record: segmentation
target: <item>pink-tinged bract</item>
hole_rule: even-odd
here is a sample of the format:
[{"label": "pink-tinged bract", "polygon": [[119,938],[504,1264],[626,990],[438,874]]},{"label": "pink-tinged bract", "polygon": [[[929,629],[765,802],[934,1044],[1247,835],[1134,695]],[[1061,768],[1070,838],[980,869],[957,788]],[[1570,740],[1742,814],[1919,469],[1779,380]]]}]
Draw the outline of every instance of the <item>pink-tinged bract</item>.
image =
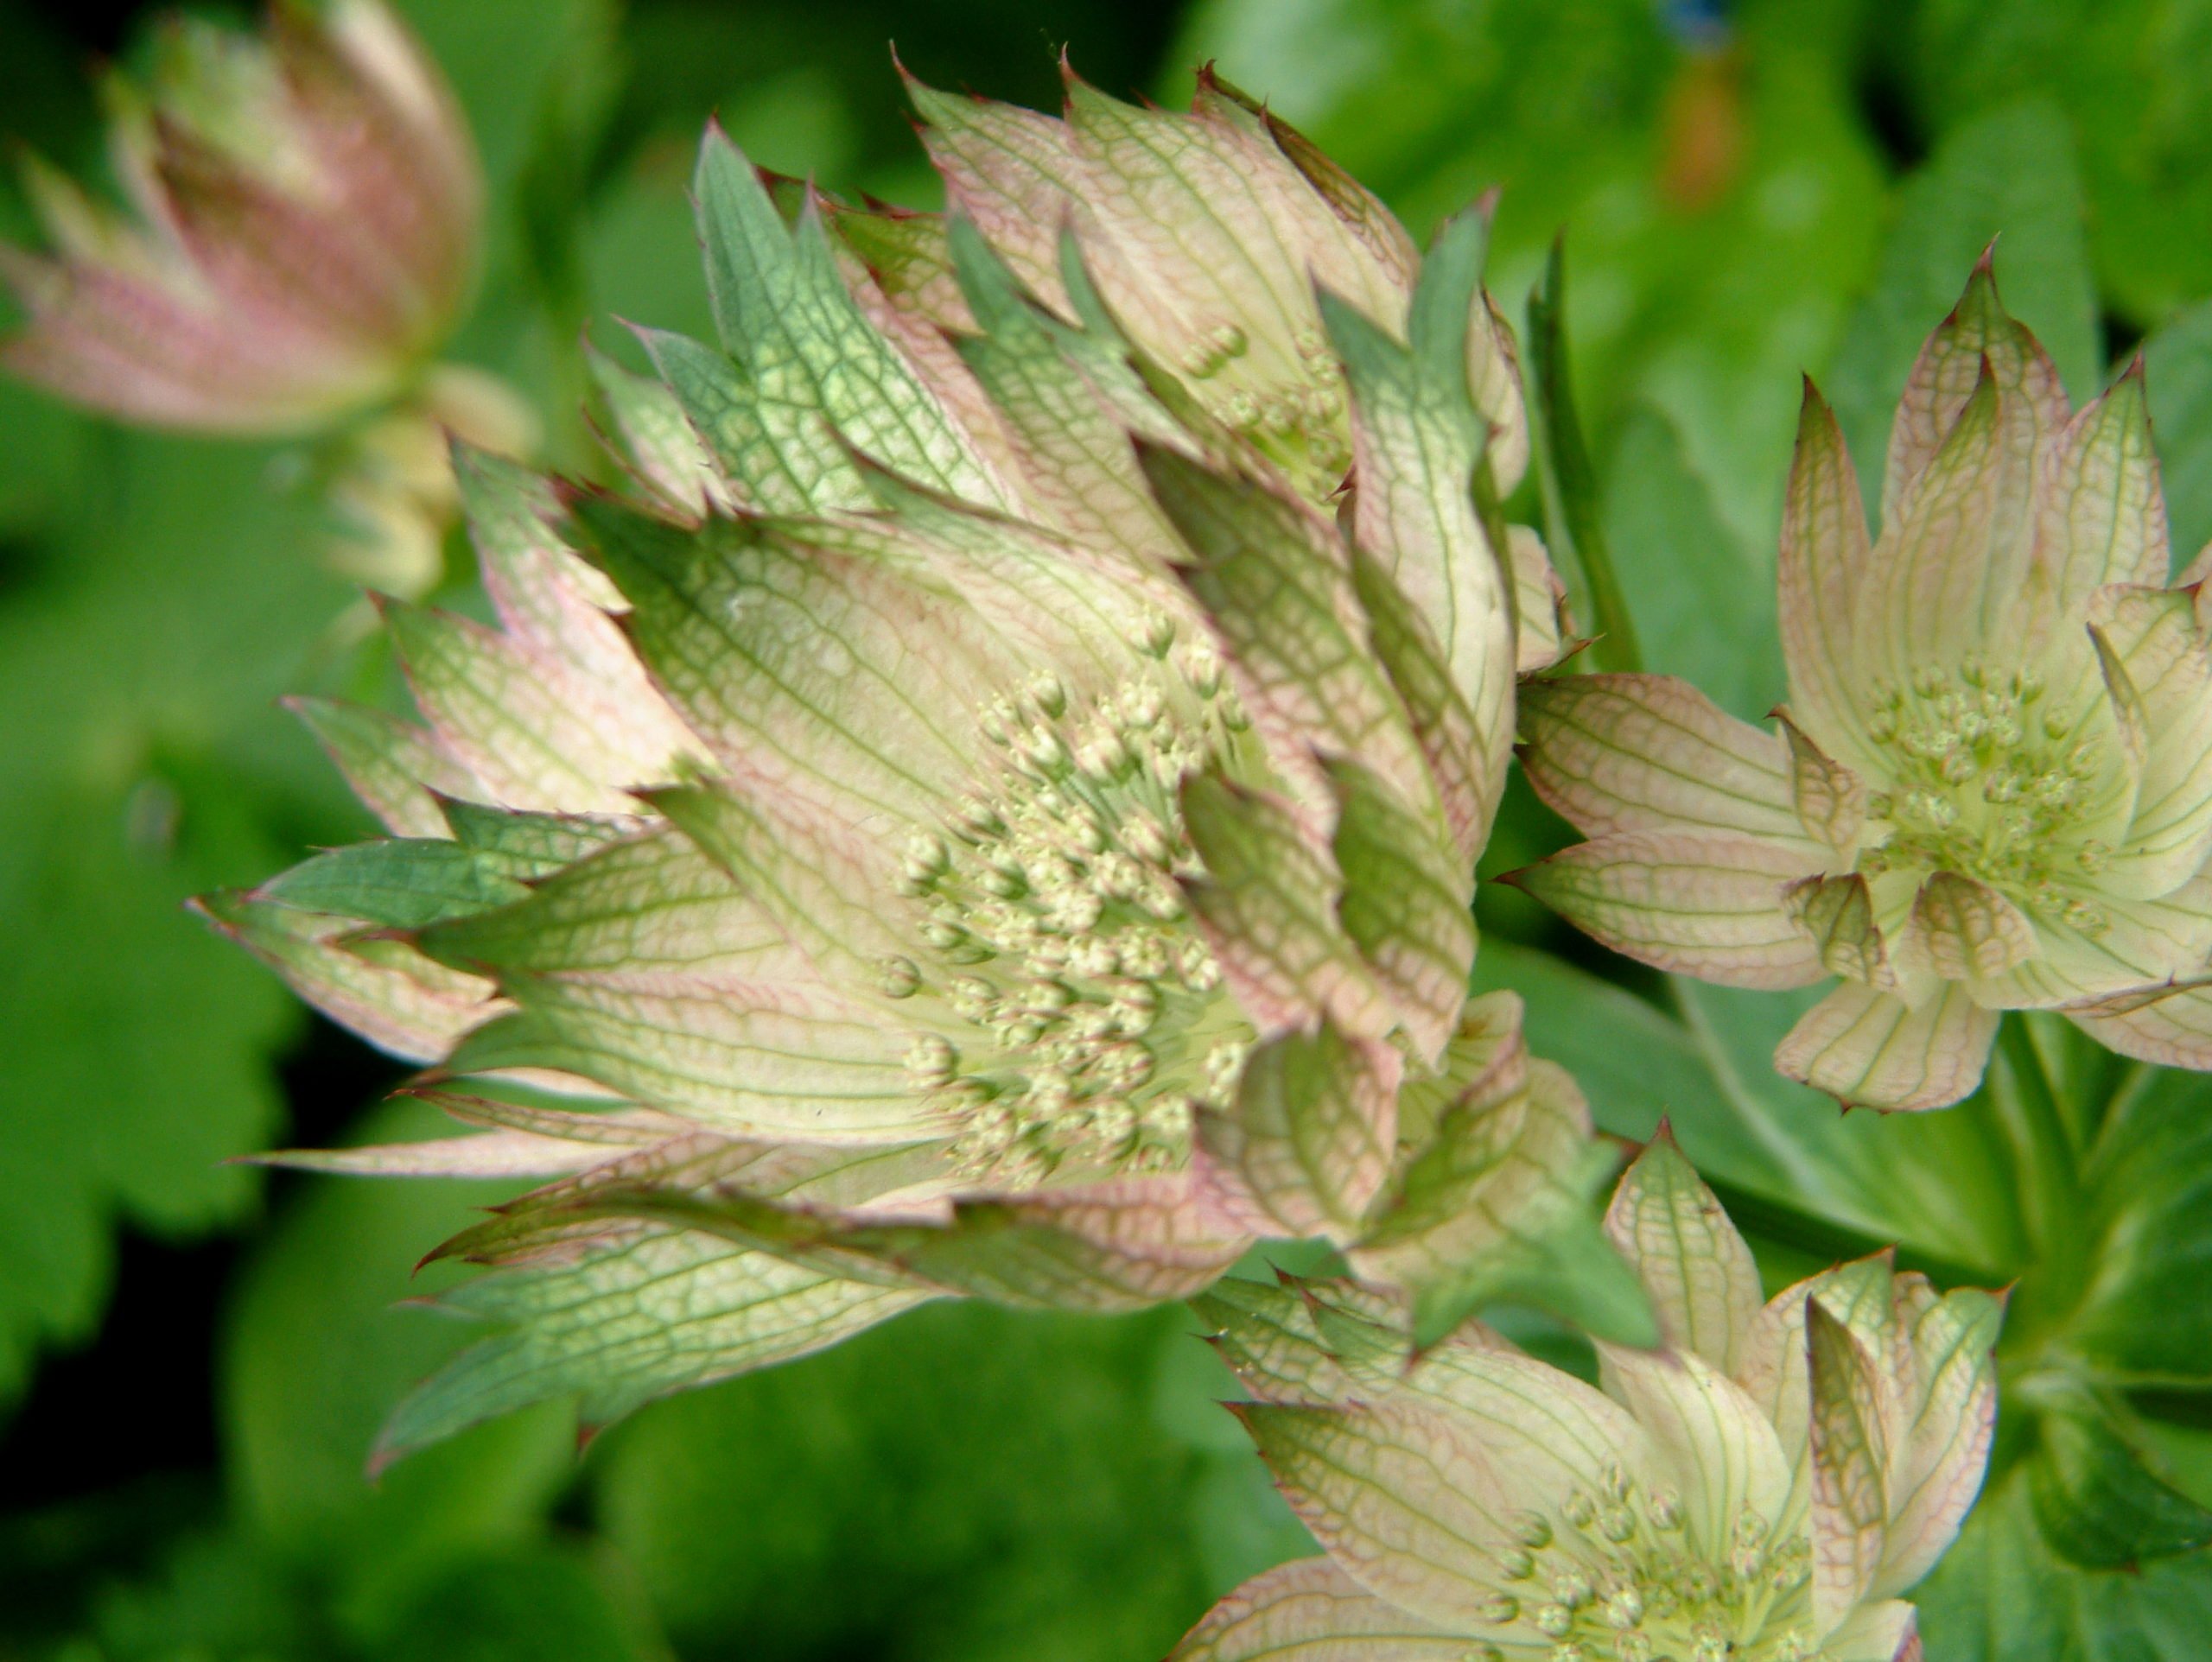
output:
[{"label": "pink-tinged bract", "polygon": [[1541,542],[1495,511],[1526,460],[1525,425],[1510,339],[1479,283],[1487,221],[1463,214],[1421,256],[1383,209],[1284,126],[1208,74],[1188,116],[1122,105],[1071,80],[1066,121],[917,89],[954,216],[855,209],[756,171],[719,131],[703,145],[695,188],[719,346],[641,331],[656,377],[594,361],[627,494],[567,485],[467,451],[455,466],[496,624],[391,600],[384,609],[421,721],[327,702],[302,711],[391,838],[328,853],[204,910],[334,1018],[430,1071],[421,1086],[479,1134],[411,1149],[285,1157],[332,1170],[537,1175],[550,1181],[442,1249],[492,1267],[450,1301],[504,1326],[399,1411],[393,1451],[527,1400],[568,1394],[598,1424],[654,1395],[812,1350],[922,1300],[950,1296],[1105,1311],[1190,1295],[1268,1235],[1330,1240],[1403,1304],[1411,1344],[1549,1269],[1544,1296],[1612,1332],[1648,1332],[1649,1313],[1585,1205],[1610,1168],[1571,1082],[1521,1054],[1516,1001],[1469,999],[1471,885],[1508,763],[1516,669],[1553,659],[1567,634]]}]

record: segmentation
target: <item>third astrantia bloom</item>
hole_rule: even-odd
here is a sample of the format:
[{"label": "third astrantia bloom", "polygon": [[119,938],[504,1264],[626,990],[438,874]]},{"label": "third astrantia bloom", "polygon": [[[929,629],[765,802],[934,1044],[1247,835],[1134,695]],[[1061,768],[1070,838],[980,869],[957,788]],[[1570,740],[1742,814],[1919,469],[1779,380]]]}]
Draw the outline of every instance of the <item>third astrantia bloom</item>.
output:
[{"label": "third astrantia bloom", "polygon": [[1520,875],[1521,882],[1606,944],[1662,967],[1728,985],[1782,988],[1843,977],[1778,1047],[1780,1069],[1850,1103],[1921,1109],[1957,1101],[1978,1082],[2001,1010],[2056,1008],[2114,1050],[2182,1066],[2212,1067],[2212,1000],[2199,987],[2212,947],[2212,893],[2201,872],[2212,846],[2212,669],[2196,571],[2168,588],[2169,541],[2139,365],[2077,413],[2032,335],[2001,309],[1986,259],[1915,366],[1890,441],[1879,540],[1870,540],[1853,466],[1829,410],[1808,386],[1781,542],[1781,618],[1791,689],[1777,736],[1731,718],[1684,682],[1639,675],[1567,677],[1531,690],[1523,705],[1524,759],[1535,788],[1592,840]]},{"label": "third astrantia bloom", "polygon": [[[647,333],[658,382],[601,365],[608,417],[647,506],[468,460],[463,488],[500,630],[398,604],[386,613],[426,726],[321,705],[309,720],[397,838],[325,856],[209,911],[340,1021],[442,1071],[562,1091],[562,1105],[442,1095],[486,1136],[326,1160],[347,1169],[567,1174],[450,1247],[499,1267],[458,1300],[513,1324],[402,1413],[399,1444],[538,1395],[575,1392],[594,1421],[664,1390],[801,1353],[923,1299],[952,1294],[1090,1309],[1128,1308],[1206,1285],[1258,1235],[1318,1235],[1346,1246],[1431,1327],[1499,1291],[1516,1240],[1573,1233],[1593,1170],[1581,1099],[1526,1067],[1510,1000],[1467,1001],[1471,883],[1505,768],[1515,669],[1556,650],[1556,591],[1535,541],[1496,516],[1526,453],[1512,358],[1479,285],[1483,221],[1465,216],[1421,259],[1383,209],[1211,78],[1188,117],[1124,106],[1076,85],[1067,122],[924,94],[960,219],[849,211],[756,173],[719,134],[705,146],[696,187],[721,349]],[[1322,510],[1351,465],[1355,489],[1338,516]]]},{"label": "third astrantia bloom", "polygon": [[1898,1662],[1919,1656],[1913,1608],[1900,1598],[1941,1557],[1980,1487],[1993,1430],[1997,1300],[1974,1291],[1942,1294],[1878,1256],[1826,1272],[1764,1303],[1751,1256],[1713,1196],[1663,1134],[1624,1177],[1606,1225],[1650,1294],[1663,1335],[1656,1350],[1600,1345],[1595,1389],[1471,1323],[1405,1367],[1388,1303],[1330,1283],[1274,1287],[1228,1280],[1202,1302],[1223,1355],[1257,1400],[1238,1409],[1280,1487],[1327,1553],[1266,1572],[1225,1599],[1185,1640],[1175,1662],[1255,1662],[1297,1655],[1366,1662]]}]

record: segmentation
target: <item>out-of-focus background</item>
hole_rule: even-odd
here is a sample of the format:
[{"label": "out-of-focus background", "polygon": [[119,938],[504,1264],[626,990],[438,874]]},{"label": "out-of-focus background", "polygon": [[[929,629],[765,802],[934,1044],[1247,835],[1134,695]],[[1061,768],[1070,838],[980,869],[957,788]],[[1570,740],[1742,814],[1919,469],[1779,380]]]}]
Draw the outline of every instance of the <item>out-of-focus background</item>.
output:
[{"label": "out-of-focus background", "polygon": [[[368,828],[278,695],[379,690],[353,592],[316,555],[328,529],[296,448],[143,435],[0,384],[0,1659],[76,1662],[722,1659],[1147,1662],[1239,1578],[1309,1546],[1214,1399],[1230,1391],[1180,1311],[1108,1323],[934,1306],[823,1356],[647,1410],[579,1454],[557,1409],[490,1424],[365,1482],[362,1458],[383,1411],[466,1334],[394,1303],[424,1287],[405,1268],[484,1196],[269,1175],[222,1162],[255,1148],[389,1135],[410,1110],[379,1102],[400,1070],[299,1008],[275,980],[181,913],[181,899]],[[1689,673],[1747,717],[1782,691],[1772,636],[1771,551],[1802,370],[1820,377],[1862,458],[1877,452],[1904,366],[1994,231],[2005,298],[2043,336],[2077,398],[2147,341],[2177,548],[2212,530],[2212,0],[401,0],[461,95],[492,179],[492,252],[454,356],[501,373],[539,405],[556,463],[588,466],[577,342],[613,314],[708,333],[683,186],[691,146],[712,111],[763,164],[918,206],[935,205],[887,49],[925,79],[1052,106],[1059,48],[1107,91],[1178,100],[1203,59],[1308,130],[1422,232],[1489,186],[1502,185],[1492,285],[1516,316],[1553,234],[1567,231],[1574,366],[1616,552],[1651,667]],[[1877,1132],[1827,1132],[1809,1168],[1758,1128],[1818,1111],[1763,1078],[1756,1019],[1719,997],[1688,1037],[1605,1006],[1615,1063],[1584,1075],[1609,1126],[1737,1092],[1741,1146],[1704,1132],[1741,1184],[1912,1239],[1952,1263],[2003,1265],[1945,1216],[1944,1183],[1974,1177],[1927,1138],[1929,1183],[1891,1178]],[[2212,1630],[2212,1576],[2197,1555],[2140,1575],[2058,1573],[2001,1495],[1927,1600],[1930,1658],[2183,1659]],[[142,8],[0,0],[0,132],[88,177],[99,168],[96,75],[144,50]],[[1497,903],[1486,962],[1515,964],[1513,939],[1560,944],[1531,914]],[[1516,865],[1552,832],[1522,803],[1491,864]],[[2004,1651],[1989,1635],[2037,1597],[2034,1641]],[[2171,1431],[2173,1470],[2212,1475],[2201,1437]],[[0,190],[0,237],[31,237],[21,201]]]}]

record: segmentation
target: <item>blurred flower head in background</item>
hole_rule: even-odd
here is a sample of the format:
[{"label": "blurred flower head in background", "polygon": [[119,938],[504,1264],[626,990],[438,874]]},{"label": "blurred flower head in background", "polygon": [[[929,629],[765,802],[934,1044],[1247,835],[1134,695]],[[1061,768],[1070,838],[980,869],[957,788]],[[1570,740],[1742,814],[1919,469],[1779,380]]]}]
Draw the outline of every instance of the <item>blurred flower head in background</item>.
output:
[{"label": "blurred flower head in background", "polygon": [[1735,986],[1788,988],[1840,974],[1844,984],[1806,1015],[1776,1052],[1781,1070],[1849,1103],[1912,1110],[1955,1103],[1979,1082],[2002,1010],[2057,1009],[2121,1053],[2180,1066],[2212,1068],[2212,999],[2202,990],[2212,942],[2212,661],[2201,603],[2202,562],[2168,588],[2169,537],[2140,363],[2076,413],[2040,344],[2001,308],[1986,255],[1953,313],[1929,339],[1906,385],[1889,445],[1879,539],[1870,539],[1857,476],[1834,416],[1808,384],[1780,546],[1780,618],[1791,693],[1778,738],[1727,715],[1684,682],[1643,676],[1567,678],[1531,691],[1523,704],[1524,757],[1535,787],[1592,840],[1520,874],[1516,880],[1608,945],[1659,967]]},{"label": "blurred flower head in background", "polygon": [[1980,1486],[1993,1430],[1999,1300],[1974,1290],[1943,1293],[1879,1255],[1821,1272],[1764,1301],[1749,1248],[1663,1129],[1621,1180],[1606,1224],[1653,1300],[1663,1342],[1650,1350],[1599,1343],[1598,1389],[1522,1352],[1499,1335],[1471,1322],[1405,1369],[1376,1304],[1342,1284],[1224,1284],[1198,1304],[1224,1357],[1257,1400],[1236,1408],[1280,1486],[1328,1554],[1270,1570],[1228,1597],[1185,1639],[1176,1662],[1241,1662],[1301,1653],[1484,1662],[1917,1662],[1915,1610],[1897,1595],[1923,1577],[1950,1544]]},{"label": "blurred flower head in background", "polygon": [[442,341],[465,301],[478,259],[484,188],[465,121],[438,72],[381,0],[340,0],[323,16],[295,3],[277,6],[259,37],[181,17],[163,29],[149,86],[112,81],[111,161],[132,213],[106,207],[44,164],[30,163],[27,183],[52,251],[4,251],[0,269],[29,319],[0,349],[0,366],[71,399],[137,423],[258,435],[305,432],[399,390]]},{"label": "blurred flower head in background", "polygon": [[145,85],[110,78],[110,158],[128,211],[105,204],[42,161],[26,162],[25,187],[49,245],[42,253],[0,244],[0,276],[26,316],[0,346],[0,370],[132,424],[250,437],[318,437],[373,408],[397,401],[401,409],[341,439],[323,470],[346,534],[340,562],[380,587],[411,592],[435,579],[436,545],[455,504],[438,433],[449,428],[500,452],[528,448],[536,422],[510,392],[480,372],[431,365],[467,304],[481,255],[485,187],[466,121],[436,67],[383,0],[335,0],[324,10],[283,0],[257,35],[182,16],[164,26]]}]

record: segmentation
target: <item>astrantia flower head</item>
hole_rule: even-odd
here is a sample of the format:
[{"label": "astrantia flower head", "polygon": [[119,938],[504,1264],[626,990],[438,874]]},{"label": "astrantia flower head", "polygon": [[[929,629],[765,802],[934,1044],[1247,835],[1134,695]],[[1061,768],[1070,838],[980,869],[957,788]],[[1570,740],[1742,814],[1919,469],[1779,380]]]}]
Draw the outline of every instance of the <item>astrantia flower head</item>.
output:
[{"label": "astrantia flower head", "polygon": [[2212,893],[2201,873],[2212,847],[2212,675],[2196,571],[2165,588],[2170,547],[2139,360],[2103,396],[2075,413],[2032,334],[2002,310],[1986,256],[1954,312],[1929,339],[1912,372],[1890,441],[1879,540],[1869,541],[1859,486],[1834,418],[1808,384],[1780,549],[1781,618],[1791,689],[1777,737],[1732,719],[1681,682],[1638,676],[1573,676],[1532,689],[1523,706],[1524,762],[1537,790],[1592,839],[1517,879],[1606,944],[1662,967],[1731,985],[1780,988],[1844,977],[1779,1046],[1777,1066],[1842,1100],[1887,1108],[1939,1107],[1967,1094],[1980,1079],[2000,1010],[2055,1007],[2114,1049],[2165,1063],[2212,1067],[2212,1000],[2198,991],[2212,943]]},{"label": "astrantia flower head", "polygon": [[136,218],[99,205],[49,168],[33,167],[28,182],[52,248],[46,255],[0,246],[0,276],[29,314],[22,330],[0,345],[0,367],[75,401],[133,422],[206,431],[261,434],[301,432],[397,390],[442,339],[473,278],[481,216],[482,182],[465,123],[436,68],[381,0],[334,0],[326,12],[281,3],[261,37],[184,19],[168,26],[149,88],[116,87],[113,165]]},{"label": "astrantia flower head", "polygon": [[1993,1428],[1997,1300],[1974,1291],[1943,1294],[1879,1256],[1825,1272],[1763,1304],[1751,1257],[1716,1202],[1663,1132],[1622,1179],[1606,1226],[1649,1293],[1664,1336],[1654,1350],[1599,1344],[1598,1388],[1525,1354],[1497,1335],[1471,1323],[1408,1366],[1389,1303],[1336,1284],[1222,1283],[1199,1306],[1218,1327],[1217,1348],[1256,1399],[1237,1409],[1282,1490],[1328,1555],[1269,1570],[1228,1597],[1185,1640],[1176,1662],[1244,1662],[1306,1653],[1357,1662],[1892,1662],[1919,1657],[1912,1606],[1900,1599],[1949,1545],[1980,1483]]},{"label": "astrantia flower head", "polygon": [[[488,1136],[323,1162],[359,1169],[570,1173],[448,1248],[505,1266],[461,1297],[517,1324],[418,1398],[393,1431],[402,1444],[531,1397],[577,1391],[596,1420],[654,1393],[817,1347],[916,1301],[951,1293],[1101,1310],[1201,1288],[1261,1234],[1325,1235],[1442,1322],[1501,1283],[1484,1244],[1566,1229],[1592,1173],[1579,1097],[1525,1106],[1513,1008],[1467,1001],[1471,885],[1506,764],[1515,667],[1556,650],[1556,590],[1535,540],[1497,518],[1498,474],[1524,454],[1512,360],[1478,282],[1484,221],[1463,216],[1418,260],[1382,208],[1209,78],[1189,117],[1128,107],[1076,86],[1068,124],[923,94],[957,204],[990,190],[1031,205],[1018,224],[854,211],[756,173],[719,133],[704,146],[696,190],[721,350],[647,331],[659,381],[599,366],[643,505],[467,458],[463,489],[500,631],[395,603],[386,612],[425,726],[326,705],[308,719],[397,839],[332,853],[209,910],[338,1019],[441,1070],[599,1095],[589,1111],[442,1095]],[[1496,1202],[1469,1225],[1445,1201],[1486,1194]],[[1340,517],[1313,500],[1338,483],[1356,465]],[[1274,415],[1235,420],[1265,384]]]}]

